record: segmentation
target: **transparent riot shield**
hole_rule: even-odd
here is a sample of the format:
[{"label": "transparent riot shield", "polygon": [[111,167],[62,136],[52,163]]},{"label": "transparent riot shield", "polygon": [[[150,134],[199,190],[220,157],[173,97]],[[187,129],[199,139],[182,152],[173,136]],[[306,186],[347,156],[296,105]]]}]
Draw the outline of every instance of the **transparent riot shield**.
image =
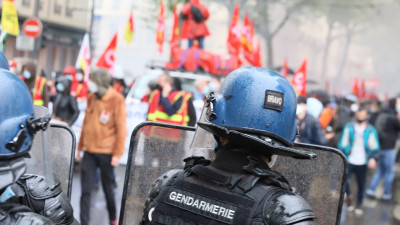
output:
[{"label": "transparent riot shield", "polygon": [[[203,156],[209,159],[214,159],[214,139],[213,135],[198,127],[195,134],[195,128],[151,122],[146,122],[137,126],[132,134],[122,202],[120,218],[120,224],[138,224],[143,214],[144,204],[147,193],[152,183],[163,173],[174,168],[183,168],[182,159],[189,156]],[[295,144],[294,148],[315,153],[317,158],[309,160],[301,160],[287,157],[275,156],[270,164],[271,168],[283,174],[289,181],[291,185],[312,207],[318,218],[317,224],[330,225],[338,225],[340,221],[340,215],[344,192],[344,186],[347,167],[346,160],[343,154],[336,149],[313,145]]]},{"label": "transparent riot shield", "polygon": [[[50,124],[48,128],[44,131],[39,131],[35,134],[30,152],[31,158],[26,159],[27,169],[26,173],[34,174],[44,176],[49,185],[56,185],[59,181],[60,183],[62,191],[70,198],[71,194],[74,155],[75,155],[76,142],[74,133],[67,127],[59,124]],[[37,117],[46,116],[48,113],[47,108],[39,106],[34,106],[35,113]]]},{"label": "transparent riot shield", "polygon": [[154,122],[146,122],[138,125],[132,133],[128,157],[121,209],[120,216],[120,224],[139,224],[143,213],[145,199],[152,183],[162,174],[170,169],[179,168],[183,168],[183,159],[193,154],[190,147],[195,131],[194,127],[179,126]]}]

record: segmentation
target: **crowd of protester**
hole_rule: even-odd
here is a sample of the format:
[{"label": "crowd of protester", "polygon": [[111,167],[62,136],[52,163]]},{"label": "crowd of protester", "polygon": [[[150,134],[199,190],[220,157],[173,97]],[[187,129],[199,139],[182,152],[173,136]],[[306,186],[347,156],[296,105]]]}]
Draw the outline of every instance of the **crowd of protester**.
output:
[{"label": "crowd of protester", "polygon": [[[392,193],[392,185],[395,173],[395,165],[399,163],[399,155],[396,144],[399,138],[400,124],[400,95],[383,102],[377,99],[363,99],[351,94],[341,97],[334,97],[322,92],[314,92],[305,97],[298,97],[297,116],[299,123],[300,134],[297,140],[299,142],[323,145],[336,148],[344,153],[348,162],[348,175],[346,183],[346,203],[348,212],[353,212],[357,215],[363,215],[363,207],[362,207],[364,196],[370,199],[379,200],[386,203],[396,203]],[[355,175],[357,192],[354,198],[352,191],[351,184],[353,175]],[[376,190],[382,179],[384,192],[381,196],[377,196]],[[370,183],[367,183],[367,177],[369,169],[372,176]],[[315,103],[316,99],[319,103]]]},{"label": "crowd of protester", "polygon": [[[344,153],[348,161],[348,174],[346,188],[347,209],[357,215],[363,214],[363,201],[365,196],[371,199],[377,199],[389,203],[395,203],[391,189],[394,178],[395,164],[399,162],[400,157],[396,147],[400,129],[400,95],[383,102],[377,99],[361,99],[352,94],[341,97],[330,96],[323,92],[311,92],[307,97],[299,96],[296,115],[299,123],[299,133],[297,142],[328,146],[338,149]],[[10,68],[23,80],[30,90],[34,104],[51,108],[53,121],[72,126],[79,116],[80,110],[78,106],[78,102],[86,102],[90,97],[90,93],[94,93],[97,99],[101,99],[111,87],[114,95],[118,94],[122,97],[128,94],[129,88],[123,79],[110,78],[106,83],[92,81],[97,79],[92,77],[88,78],[82,69],[69,66],[62,71],[52,73],[48,79],[43,71],[36,76],[37,66],[32,62],[25,62],[19,70],[15,62],[10,61]],[[210,80],[198,79],[194,81],[194,92],[188,92],[182,89],[180,79],[171,77],[168,73],[164,73],[158,79],[149,83],[147,94],[142,98],[142,102],[147,102],[149,106],[147,120],[182,125],[194,126],[200,112],[206,96],[209,91],[218,91],[220,85],[219,80],[214,78]],[[94,164],[90,169],[90,177],[94,175],[93,186],[98,186],[98,173],[97,166],[101,170],[104,166]],[[381,196],[376,196],[376,190],[382,179],[384,192]],[[354,196],[350,184],[355,175],[357,192]],[[103,173],[108,175],[109,183],[115,184],[115,176],[113,172]],[[109,121],[109,115],[99,109],[100,119]],[[373,174],[370,183],[367,183],[368,171]],[[86,193],[93,187],[85,187]],[[100,70],[93,74],[102,74],[106,77]],[[109,205],[114,200],[108,199]],[[111,150],[110,157],[114,155]],[[118,165],[114,161],[112,165]],[[126,126],[121,129],[126,130]],[[107,186],[107,191],[111,188]]]}]

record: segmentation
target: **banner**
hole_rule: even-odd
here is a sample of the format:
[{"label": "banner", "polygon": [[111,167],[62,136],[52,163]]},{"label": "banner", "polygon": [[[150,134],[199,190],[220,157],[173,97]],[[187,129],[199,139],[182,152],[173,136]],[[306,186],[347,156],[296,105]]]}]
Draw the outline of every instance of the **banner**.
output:
[{"label": "banner", "polygon": [[133,8],[130,13],[130,14],[127,25],[126,26],[124,35],[124,39],[129,43],[131,42],[134,34],[134,29],[133,12]]},{"label": "banner", "polygon": [[1,21],[1,28],[3,31],[7,31],[10,35],[18,36],[20,32],[19,28],[18,17],[17,13],[14,6],[13,0],[4,0],[3,3]]},{"label": "banner", "polygon": [[158,46],[158,50],[161,54],[162,53],[162,49],[165,35],[165,24],[164,7],[164,3],[162,0],[160,4],[160,9],[158,21],[157,32],[156,42]]},{"label": "banner", "polygon": [[112,75],[114,75],[115,55],[116,50],[117,46],[117,39],[118,33],[115,33],[115,34],[110,43],[101,56],[98,61],[96,65],[97,67],[102,68],[108,69]]},{"label": "banner", "polygon": [[291,82],[298,96],[306,96],[306,91],[307,73],[307,68],[306,70],[307,63],[307,59],[304,59],[303,63],[295,73],[293,77]]},{"label": "banner", "polygon": [[87,81],[88,81],[90,72],[91,58],[90,47],[89,37],[88,33],[85,33],[80,50],[78,56],[75,66],[75,68],[82,68],[85,74],[85,76],[84,80]]}]

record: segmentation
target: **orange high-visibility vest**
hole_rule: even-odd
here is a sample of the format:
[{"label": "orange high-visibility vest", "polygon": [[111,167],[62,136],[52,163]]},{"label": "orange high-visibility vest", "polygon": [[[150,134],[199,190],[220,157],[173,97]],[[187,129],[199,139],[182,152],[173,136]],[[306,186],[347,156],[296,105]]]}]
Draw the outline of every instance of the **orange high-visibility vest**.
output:
[{"label": "orange high-visibility vest", "polygon": [[161,95],[160,90],[156,90],[151,93],[149,100],[149,106],[147,119],[150,121],[155,121],[173,124],[182,125],[188,125],[189,120],[188,111],[188,102],[191,97],[191,94],[183,91],[174,91],[170,93],[168,97],[169,101],[173,104],[183,96],[183,100],[181,106],[176,113],[170,116],[165,112],[163,106],[159,103]]},{"label": "orange high-visibility vest", "polygon": [[[44,86],[46,82],[46,78],[40,76],[36,76],[35,81],[34,88],[32,93],[33,97],[33,104],[42,106],[44,105],[43,92]],[[20,75],[20,79],[25,82],[25,77],[21,76]]]}]

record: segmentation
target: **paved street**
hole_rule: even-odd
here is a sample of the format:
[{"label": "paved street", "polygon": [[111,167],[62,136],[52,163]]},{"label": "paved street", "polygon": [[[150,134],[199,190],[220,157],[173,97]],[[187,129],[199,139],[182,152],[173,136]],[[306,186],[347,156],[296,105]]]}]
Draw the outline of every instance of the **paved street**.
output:
[{"label": "paved street", "polygon": [[[345,204],[343,209],[341,225],[400,225],[400,204],[387,204],[377,200],[372,200],[366,199],[364,203],[364,213],[362,216],[358,216],[351,212],[347,212]],[[104,195],[101,186],[98,191],[94,190],[93,192],[91,208],[91,225],[108,225],[108,217]],[[75,211],[74,213],[79,222],[79,209],[80,187],[80,181],[79,164],[75,168],[75,169],[72,193],[72,203]],[[119,166],[116,170],[116,177],[117,181],[116,196],[117,201],[120,202],[122,198],[122,191],[125,172],[125,166]],[[396,179],[394,183],[394,194],[398,202],[400,202],[400,172],[396,172]],[[377,191],[378,197],[382,191],[381,187]],[[369,180],[372,176],[370,172]],[[119,206],[118,208],[118,216],[119,214]]]}]

